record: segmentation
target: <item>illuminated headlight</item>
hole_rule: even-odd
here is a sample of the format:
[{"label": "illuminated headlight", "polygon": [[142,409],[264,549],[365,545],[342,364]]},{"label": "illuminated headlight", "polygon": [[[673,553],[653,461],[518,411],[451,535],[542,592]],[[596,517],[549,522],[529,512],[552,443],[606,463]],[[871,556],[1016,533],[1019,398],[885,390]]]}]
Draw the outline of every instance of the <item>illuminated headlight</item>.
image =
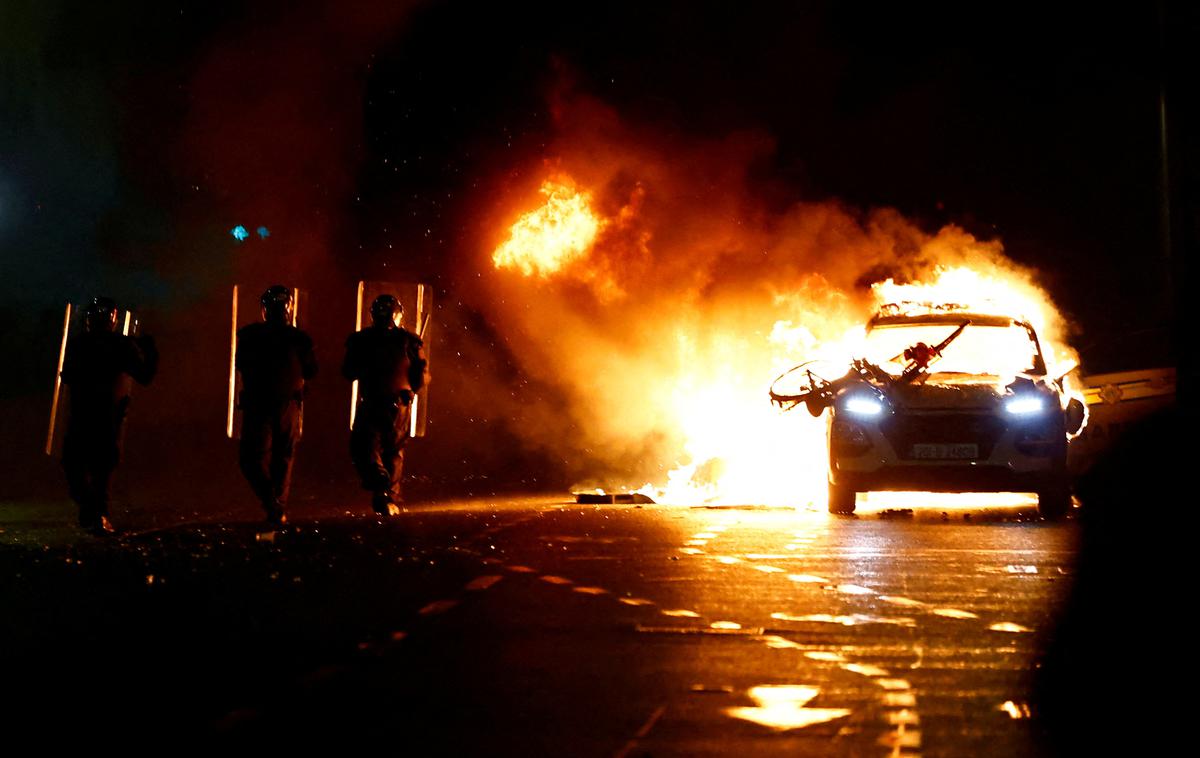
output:
[{"label": "illuminated headlight", "polygon": [[844,403],[844,410],[855,415],[866,416],[875,416],[880,414],[883,410],[883,404],[877,399],[871,397],[855,396],[847,399]]},{"label": "illuminated headlight", "polygon": [[1045,405],[1043,398],[1035,396],[1024,396],[1009,399],[1005,404],[1005,410],[1009,413],[1015,415],[1026,416],[1039,414],[1043,412]]}]

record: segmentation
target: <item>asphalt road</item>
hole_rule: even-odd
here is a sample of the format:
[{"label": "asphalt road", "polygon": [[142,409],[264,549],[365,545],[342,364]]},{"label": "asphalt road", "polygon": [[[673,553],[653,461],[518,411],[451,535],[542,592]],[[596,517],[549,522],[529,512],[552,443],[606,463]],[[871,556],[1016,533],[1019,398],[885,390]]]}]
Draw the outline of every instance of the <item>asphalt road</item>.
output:
[{"label": "asphalt road", "polygon": [[331,739],[346,748],[382,744],[404,755],[739,756],[1044,755],[1033,677],[1070,589],[1079,533],[1076,522],[1041,524],[1029,506],[918,507],[911,511],[861,505],[858,517],[840,518],[816,511],[616,505],[579,506],[558,496],[426,503],[388,522],[335,509],[297,509],[288,528],[272,532],[249,520],[193,521],[102,540],[75,535],[64,504],[0,522],[0,592],[5,735],[36,735],[51,743],[83,739],[127,746],[186,736],[188,745],[306,744]]}]

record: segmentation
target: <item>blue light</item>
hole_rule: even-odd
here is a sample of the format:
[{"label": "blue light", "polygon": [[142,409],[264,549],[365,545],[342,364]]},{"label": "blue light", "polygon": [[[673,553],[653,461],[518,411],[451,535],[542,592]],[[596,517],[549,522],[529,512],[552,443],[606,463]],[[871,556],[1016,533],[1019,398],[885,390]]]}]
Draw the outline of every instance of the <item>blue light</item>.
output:
[{"label": "blue light", "polygon": [[1042,397],[1032,396],[1019,397],[1008,400],[1005,404],[1005,409],[1008,413],[1016,415],[1029,415],[1038,414],[1043,411],[1044,403]]},{"label": "blue light", "polygon": [[265,239],[270,236],[270,232],[266,226],[259,226],[256,231],[257,234],[261,239]]},{"label": "blue light", "polygon": [[249,237],[249,233],[243,225],[237,225],[230,232],[235,239],[240,243]]},{"label": "blue light", "polygon": [[872,416],[880,414],[883,409],[883,405],[879,400],[868,397],[857,396],[848,398],[845,402],[844,407],[846,411],[857,415]]}]

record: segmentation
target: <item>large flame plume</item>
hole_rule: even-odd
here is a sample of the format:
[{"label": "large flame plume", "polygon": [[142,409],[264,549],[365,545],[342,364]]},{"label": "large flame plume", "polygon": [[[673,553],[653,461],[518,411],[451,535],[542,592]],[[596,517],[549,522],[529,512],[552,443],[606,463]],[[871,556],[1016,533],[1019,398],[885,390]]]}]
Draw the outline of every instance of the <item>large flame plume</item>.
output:
[{"label": "large flame plume", "polygon": [[1048,358],[1060,367],[1075,356],[1066,343],[1067,326],[1031,273],[1006,258],[999,242],[979,240],[953,225],[930,235],[888,209],[861,214],[834,202],[797,204],[765,211],[750,187],[751,168],[772,146],[759,135],[742,135],[717,143],[663,144],[625,127],[610,111],[592,102],[567,110],[558,160],[536,191],[519,199],[494,247],[488,279],[496,316],[532,376],[558,385],[571,399],[570,418],[544,418],[541,427],[525,429],[528,438],[577,460],[594,475],[586,486],[641,488],[661,502],[821,504],[824,500],[827,461],[823,421],[801,413],[783,414],[768,403],[766,390],[772,379],[803,359],[825,357],[845,368],[867,320],[879,304],[899,299],[962,303],[1025,317],[1039,329]]},{"label": "large flame plume", "polygon": [[494,251],[493,262],[497,268],[513,268],[525,275],[545,278],[587,254],[592,247],[602,223],[591,209],[591,197],[589,193],[577,190],[570,178],[557,178],[544,181],[539,192],[547,198],[543,205],[525,214],[511,226],[509,238]]}]

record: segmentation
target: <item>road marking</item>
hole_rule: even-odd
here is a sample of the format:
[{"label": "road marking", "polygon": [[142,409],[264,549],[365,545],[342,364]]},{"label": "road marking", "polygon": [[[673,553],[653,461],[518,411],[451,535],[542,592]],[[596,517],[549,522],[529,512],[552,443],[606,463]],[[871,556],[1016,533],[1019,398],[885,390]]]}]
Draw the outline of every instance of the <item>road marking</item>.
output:
[{"label": "road marking", "polygon": [[578,593],[590,595],[600,595],[609,594],[608,590],[600,587],[584,586],[578,586],[573,588],[573,591]]},{"label": "road marking", "polygon": [[418,614],[422,616],[438,615],[451,609],[458,604],[457,600],[445,599],[447,600],[440,600],[430,603],[419,610]]},{"label": "road marking", "polygon": [[725,621],[717,621],[710,624],[710,627],[714,629],[721,629],[732,630],[741,629],[742,625],[735,622]]},{"label": "road marking", "polygon": [[618,598],[619,602],[631,606],[645,606],[654,605],[654,602],[643,598],[631,597],[623,597]]},{"label": "road marking", "polygon": [[680,552],[690,555],[702,555],[706,552],[694,547],[684,547],[680,548]]},{"label": "road marking", "polygon": [[884,715],[886,720],[889,725],[897,726],[901,725],[908,726],[915,726],[919,724],[919,715],[914,711],[906,709],[886,711]]},{"label": "road marking", "polygon": [[665,616],[674,617],[699,618],[700,614],[690,610],[682,609],[675,609],[671,610],[665,609],[660,612]]},{"label": "road marking", "polygon": [[917,749],[921,744],[921,733],[919,729],[909,729],[907,725],[900,723],[895,731],[889,732],[880,737],[878,744],[892,748],[891,756],[912,756],[911,752],[900,752],[904,748]]},{"label": "road marking", "polygon": [[521,565],[511,565],[506,567],[508,570],[517,573],[536,573],[536,569]]},{"label": "road marking", "polygon": [[886,690],[893,691],[906,690],[911,689],[911,685],[907,680],[890,678],[879,678],[874,680],[877,685]]},{"label": "road marking", "polygon": [[649,634],[693,635],[756,637],[761,637],[765,631],[761,628],[739,628],[735,629],[706,627],[702,626],[660,626],[637,624],[634,626],[635,632]]},{"label": "road marking", "polygon": [[784,621],[807,623],[823,623],[838,624],[844,626],[857,626],[865,624],[889,624],[907,627],[915,627],[916,623],[914,619],[905,617],[880,617],[863,614],[836,615],[830,614],[817,614],[797,615],[781,612],[775,612],[771,614],[771,618]]},{"label": "road marking", "polygon": [[803,574],[789,574],[787,578],[791,581],[799,583],[811,583],[828,584],[829,580],[819,576]]},{"label": "road marking", "polygon": [[991,631],[1010,633],[1029,633],[1034,630],[1013,622],[999,622],[993,624],[988,627]]},{"label": "road marking", "polygon": [[568,585],[573,584],[573,581],[564,577],[553,575],[544,575],[539,578],[545,582],[557,585]]},{"label": "road marking", "polygon": [[804,654],[809,659],[818,661],[839,663],[847,661],[845,657],[838,653],[826,651],[809,651]]},{"label": "road marking", "polygon": [[718,562],[727,565],[732,565],[740,562],[740,559],[735,557],[729,556],[718,556],[714,559]]},{"label": "road marking", "polygon": [[847,671],[871,678],[878,677],[886,677],[890,673],[886,670],[869,664],[848,663],[842,665],[841,668]]},{"label": "road marking", "polygon": [[907,607],[920,607],[925,605],[923,602],[900,596],[889,596],[881,595],[878,599],[883,602],[895,605]]},{"label": "road marking", "polygon": [[784,573],[783,569],[777,567],[766,565],[756,565],[752,568],[761,572],[770,574],[775,573]]},{"label": "road marking", "polygon": [[842,708],[806,708],[806,704],[816,697],[821,691],[818,687],[807,685],[763,685],[750,688],[746,693],[757,705],[726,708],[725,712],[728,716],[752,722],[780,731],[804,728],[847,717],[852,711]]},{"label": "road marking", "polygon": [[874,594],[874,591],[865,587],[853,584],[839,584],[837,587],[837,591],[844,594],[857,595],[865,595]]},{"label": "road marking", "polygon": [[911,690],[897,692],[891,691],[883,692],[882,701],[885,706],[910,708],[916,706],[915,696]]},{"label": "road marking", "polygon": [[931,610],[933,614],[949,618],[967,620],[980,618],[977,614],[971,612],[958,609],[948,608],[938,608]]},{"label": "road marking", "polygon": [[469,591],[480,591],[488,589],[500,581],[503,577],[499,575],[483,575],[474,579],[466,585],[465,589]]}]

